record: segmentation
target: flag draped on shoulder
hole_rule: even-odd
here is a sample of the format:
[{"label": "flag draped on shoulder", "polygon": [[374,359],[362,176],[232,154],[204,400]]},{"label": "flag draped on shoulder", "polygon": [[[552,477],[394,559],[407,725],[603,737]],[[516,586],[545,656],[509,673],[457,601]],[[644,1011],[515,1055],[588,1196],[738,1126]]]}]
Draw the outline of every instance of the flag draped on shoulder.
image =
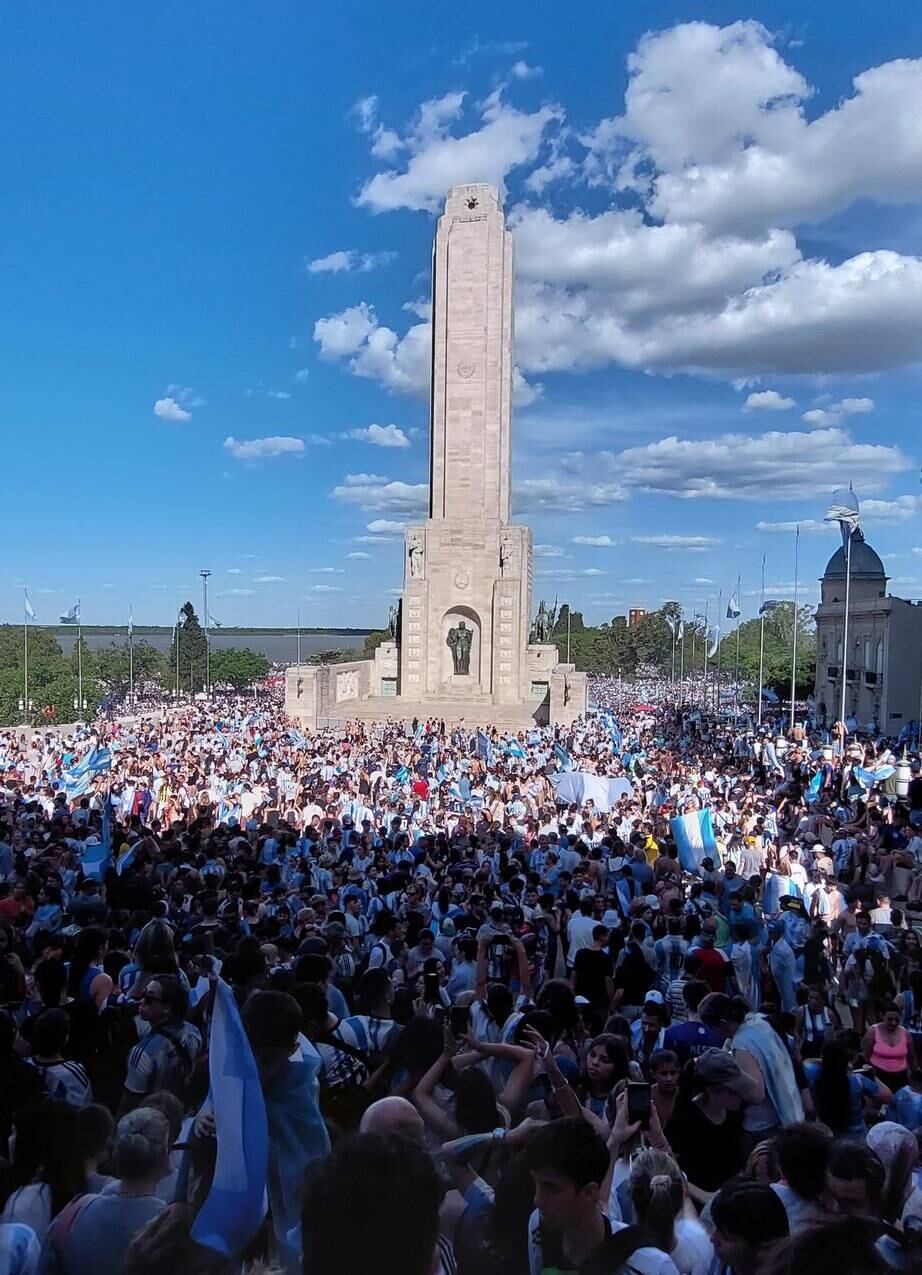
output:
[{"label": "flag draped on shoulder", "polygon": [[678,850],[680,862],[685,871],[700,875],[703,858],[710,858],[717,864],[719,860],[719,853],[714,833],[710,809],[704,809],[690,812],[670,820],[670,828]]},{"label": "flag draped on shoulder", "polygon": [[209,1045],[210,1095],[214,1111],[217,1141],[217,1156],[211,1188],[193,1224],[191,1235],[195,1242],[230,1257],[238,1257],[258,1232],[267,1211],[268,1125],[266,1108],[255,1061],[231,989],[222,981],[217,982]]}]

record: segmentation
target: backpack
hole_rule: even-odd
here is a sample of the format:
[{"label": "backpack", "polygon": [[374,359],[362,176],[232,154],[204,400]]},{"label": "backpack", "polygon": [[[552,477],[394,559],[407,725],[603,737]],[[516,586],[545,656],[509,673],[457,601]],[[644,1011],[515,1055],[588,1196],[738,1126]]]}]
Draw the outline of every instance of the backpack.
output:
[{"label": "backpack", "polygon": [[343,1053],[356,1059],[364,1065],[368,1077],[363,1081],[357,1080],[354,1075],[348,1082],[332,1087],[321,1085],[319,1099],[321,1112],[325,1120],[343,1134],[357,1130],[364,1112],[373,1102],[387,1094],[388,1086],[382,1075],[375,1077],[369,1055],[329,1032],[318,1039],[318,1043],[326,1043]]}]

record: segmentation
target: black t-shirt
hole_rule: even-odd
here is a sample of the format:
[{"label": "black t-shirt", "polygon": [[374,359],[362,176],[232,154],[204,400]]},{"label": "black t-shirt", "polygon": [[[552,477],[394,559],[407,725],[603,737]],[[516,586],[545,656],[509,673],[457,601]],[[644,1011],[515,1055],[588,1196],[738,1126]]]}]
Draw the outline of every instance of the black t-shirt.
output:
[{"label": "black t-shirt", "polygon": [[627,1005],[642,1005],[653,981],[653,972],[638,944],[632,941],[624,949],[620,963],[616,972],[616,986],[623,989],[622,1002]]},{"label": "black t-shirt", "polygon": [[910,780],[908,787],[908,798],[911,810],[922,810],[922,777],[917,776]]},{"label": "black t-shirt", "polygon": [[742,1112],[728,1113],[723,1124],[714,1124],[703,1112],[698,1104],[692,1101],[677,1108],[664,1131],[678,1164],[691,1183],[705,1191],[716,1191],[731,1177],[740,1172],[744,1164],[742,1148]]},{"label": "black t-shirt", "polygon": [[605,980],[612,977],[613,963],[607,951],[594,948],[582,948],[577,951],[574,957],[573,970],[575,978],[575,994],[586,997],[591,1005],[607,1008],[609,998]]}]

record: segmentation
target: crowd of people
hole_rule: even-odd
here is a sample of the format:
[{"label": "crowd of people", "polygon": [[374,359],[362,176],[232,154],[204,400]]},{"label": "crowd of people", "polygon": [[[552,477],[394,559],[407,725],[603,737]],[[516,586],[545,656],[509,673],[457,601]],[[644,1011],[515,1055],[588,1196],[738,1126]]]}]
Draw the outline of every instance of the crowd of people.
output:
[{"label": "crowd of people", "polygon": [[[0,733],[0,1275],[144,1275],[165,1269],[225,1275],[246,1269],[329,1275],[793,1275],[922,1269],[922,776],[900,783],[890,741],[841,735],[830,744],[797,726],[786,735],[679,701],[667,682],[637,687],[597,680],[590,713],[567,728],[535,727],[515,734],[436,721],[353,723],[310,734],[285,719],[279,702],[226,698],[72,732]],[[578,776],[588,796],[570,801],[563,779]],[[265,1128],[264,1164],[250,1129]],[[688,816],[706,839],[688,844]]]}]

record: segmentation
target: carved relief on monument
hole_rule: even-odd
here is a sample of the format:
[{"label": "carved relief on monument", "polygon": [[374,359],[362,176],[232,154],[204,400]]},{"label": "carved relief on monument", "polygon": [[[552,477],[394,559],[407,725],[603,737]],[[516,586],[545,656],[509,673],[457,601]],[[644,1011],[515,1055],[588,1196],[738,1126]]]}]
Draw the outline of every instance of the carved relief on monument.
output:
[{"label": "carved relief on monument", "polygon": [[424,579],[424,545],[422,533],[413,531],[409,534],[407,540],[407,552],[410,578],[415,579]]},{"label": "carved relief on monument", "polygon": [[500,575],[504,578],[519,576],[519,539],[514,533],[505,531],[500,534],[499,559]]},{"label": "carved relief on monument", "polygon": [[336,701],[358,698],[359,693],[359,682],[357,670],[349,670],[336,674]]}]

